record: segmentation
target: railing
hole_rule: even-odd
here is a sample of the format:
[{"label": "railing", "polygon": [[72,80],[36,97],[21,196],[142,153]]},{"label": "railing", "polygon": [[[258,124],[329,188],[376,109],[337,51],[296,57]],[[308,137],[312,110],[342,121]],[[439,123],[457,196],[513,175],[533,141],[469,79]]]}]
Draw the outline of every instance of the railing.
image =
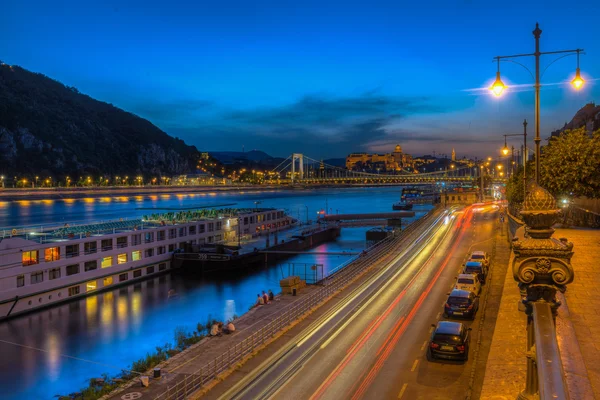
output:
[{"label": "railing", "polygon": [[255,332],[191,374],[183,374],[176,378],[174,383],[167,386],[167,390],[154,398],[156,399],[183,399],[212,380],[264,344],[284,328],[337,292],[349,285],[355,278],[369,267],[387,258],[393,257],[408,235],[432,217],[433,211],[411,224],[399,234],[385,239],[345,265],[343,269],[335,269],[322,281],[322,285],[309,296],[302,297],[288,306],[283,313]]},{"label": "railing", "polygon": [[533,309],[533,319],[535,346],[535,357],[536,361],[539,396],[540,400],[553,399],[568,399],[569,397],[564,377],[565,377],[558,345],[551,307],[549,303],[545,302],[535,302],[532,307]]}]

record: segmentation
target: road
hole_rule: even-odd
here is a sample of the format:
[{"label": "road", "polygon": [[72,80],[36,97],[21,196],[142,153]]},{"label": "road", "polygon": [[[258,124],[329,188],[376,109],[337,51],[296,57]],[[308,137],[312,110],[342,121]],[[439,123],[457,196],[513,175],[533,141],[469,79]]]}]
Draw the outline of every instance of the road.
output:
[{"label": "road", "polygon": [[[469,383],[472,359],[465,363],[451,362],[428,362],[425,353],[432,326],[442,317],[443,305],[468,252],[473,249],[491,251],[496,213],[492,206],[470,208],[445,214],[430,230],[364,283],[346,296],[340,304],[321,317],[241,381],[224,394],[221,398],[253,399],[257,398],[290,399],[449,399],[464,398]],[[472,335],[477,338],[477,327],[475,323]]]}]

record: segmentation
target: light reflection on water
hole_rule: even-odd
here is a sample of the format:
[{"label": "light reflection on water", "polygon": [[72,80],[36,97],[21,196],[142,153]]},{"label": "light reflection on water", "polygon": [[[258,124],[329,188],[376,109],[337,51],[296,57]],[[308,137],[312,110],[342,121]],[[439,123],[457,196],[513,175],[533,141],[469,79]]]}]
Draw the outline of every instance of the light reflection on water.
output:
[{"label": "light reflection on water", "polygon": [[[54,395],[71,393],[85,386],[90,378],[99,376],[103,373],[115,374],[158,346],[174,340],[174,329],[179,326],[191,332],[198,323],[206,324],[210,317],[225,321],[235,314],[241,315],[254,303],[257,293],[270,289],[279,293],[279,281],[288,270],[288,263],[323,263],[325,271],[347,260],[348,256],[298,255],[271,268],[259,267],[250,272],[241,272],[232,277],[203,279],[199,277],[184,277],[177,275],[165,275],[15,318],[0,324],[0,339],[45,349],[48,353],[18,347],[0,342],[0,353],[6,362],[0,363],[0,391],[4,398],[51,399]],[[151,211],[136,209],[148,207],[190,207],[196,205],[236,203],[236,207],[254,207],[254,201],[261,201],[263,207],[280,207],[304,221],[307,217],[312,220],[318,209],[324,208],[327,200],[329,207],[341,213],[391,211],[391,204],[399,199],[399,188],[365,188],[367,189],[248,192],[244,193],[203,193],[194,198],[163,195],[156,199],[141,196],[129,197],[118,197],[119,201],[104,202],[93,199],[73,199],[55,200],[53,205],[10,202],[8,206],[0,207],[0,226],[39,224],[56,221],[57,215],[65,222],[140,216]],[[342,235],[337,241],[324,244],[315,249],[321,251],[359,251],[364,249],[366,228],[342,229]],[[61,353],[94,362],[88,362],[62,357]],[[425,210],[415,206],[415,211],[422,214]],[[178,296],[168,296],[172,289]]]}]

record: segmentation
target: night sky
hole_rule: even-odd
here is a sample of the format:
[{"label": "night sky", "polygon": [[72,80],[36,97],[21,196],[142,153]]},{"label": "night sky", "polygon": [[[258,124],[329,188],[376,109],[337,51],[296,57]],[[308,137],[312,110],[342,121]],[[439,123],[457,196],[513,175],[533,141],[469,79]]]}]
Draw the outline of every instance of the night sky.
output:
[{"label": "night sky", "polygon": [[[593,80],[600,72],[600,46],[597,30],[600,2],[596,1],[415,1],[368,2],[278,1],[33,1],[4,1],[0,15],[0,60],[52,77],[89,95],[145,117],[170,134],[207,151],[259,149],[278,157],[299,151],[314,158],[343,157],[352,151],[391,151],[396,142],[413,155],[450,153],[453,146],[459,157],[497,155],[505,133],[522,133],[522,119],[528,118],[530,139],[533,135],[533,93],[530,73],[516,64],[502,63],[504,83],[524,85],[496,100],[484,88],[492,84],[497,69],[492,56],[533,52],[535,21],[541,23],[541,51],[584,48],[587,54],[581,57],[581,68],[588,86],[576,93],[565,82],[573,78],[577,58],[569,56],[553,64],[543,76],[541,130],[543,139],[566,122],[587,102],[600,100],[600,89]],[[547,55],[542,61],[543,68],[555,58]],[[533,69],[533,58],[519,60]]]}]

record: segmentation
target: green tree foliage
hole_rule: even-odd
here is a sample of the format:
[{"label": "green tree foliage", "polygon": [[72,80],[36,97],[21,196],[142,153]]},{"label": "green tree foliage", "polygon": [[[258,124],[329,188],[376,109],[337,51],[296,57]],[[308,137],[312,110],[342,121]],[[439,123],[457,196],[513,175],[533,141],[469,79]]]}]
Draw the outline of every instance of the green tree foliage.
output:
[{"label": "green tree foliage", "polygon": [[550,138],[548,145],[543,147],[540,169],[540,185],[556,196],[564,195],[583,196],[594,198],[600,197],[600,131],[595,132],[591,139],[587,134],[584,128],[564,131],[560,136]]},{"label": "green tree foliage", "polygon": [[[507,200],[511,203],[522,203],[524,199],[524,194],[523,167],[519,166],[518,168],[511,177],[508,181],[506,187],[506,194]],[[529,161],[526,166],[527,180],[528,182],[535,178],[535,161]]]}]

